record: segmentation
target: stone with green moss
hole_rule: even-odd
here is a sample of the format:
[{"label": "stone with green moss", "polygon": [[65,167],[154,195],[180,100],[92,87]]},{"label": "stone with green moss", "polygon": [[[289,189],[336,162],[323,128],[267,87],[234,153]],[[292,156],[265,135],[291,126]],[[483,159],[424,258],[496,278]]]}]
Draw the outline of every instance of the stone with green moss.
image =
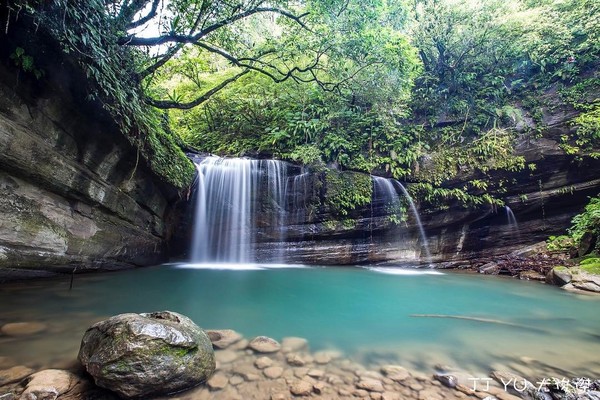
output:
[{"label": "stone with green moss", "polygon": [[88,329],[84,335],[79,354],[79,359],[98,386],[114,391],[124,398],[144,398],[181,391],[195,386],[208,380],[215,370],[215,357],[211,342],[206,333],[185,316],[173,312],[166,311],[147,314],[121,314],[95,324]]},{"label": "stone with green moss", "polygon": [[582,270],[590,274],[599,275],[600,275],[600,262],[596,263],[591,263],[583,265],[581,267]]}]

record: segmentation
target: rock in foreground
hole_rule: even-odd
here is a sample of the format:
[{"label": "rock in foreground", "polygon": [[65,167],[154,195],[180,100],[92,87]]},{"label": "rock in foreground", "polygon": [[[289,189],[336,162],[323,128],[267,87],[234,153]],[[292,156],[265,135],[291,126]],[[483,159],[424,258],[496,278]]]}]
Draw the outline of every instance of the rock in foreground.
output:
[{"label": "rock in foreground", "polygon": [[86,331],[82,340],[78,358],[93,378],[98,386],[111,390],[126,398],[144,397],[171,393],[187,389],[206,381],[215,371],[215,357],[211,342],[206,333],[185,316],[173,312],[165,311],[146,314],[121,314],[95,324]]}]

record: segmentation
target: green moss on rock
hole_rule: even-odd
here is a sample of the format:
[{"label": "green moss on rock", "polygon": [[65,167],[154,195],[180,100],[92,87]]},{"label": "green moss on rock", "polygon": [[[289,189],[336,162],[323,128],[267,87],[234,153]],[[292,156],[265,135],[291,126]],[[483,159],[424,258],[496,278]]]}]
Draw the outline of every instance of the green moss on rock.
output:
[{"label": "green moss on rock", "polygon": [[592,274],[596,275],[600,275],[600,262],[596,263],[592,263],[583,265],[581,265],[581,269],[586,272]]}]

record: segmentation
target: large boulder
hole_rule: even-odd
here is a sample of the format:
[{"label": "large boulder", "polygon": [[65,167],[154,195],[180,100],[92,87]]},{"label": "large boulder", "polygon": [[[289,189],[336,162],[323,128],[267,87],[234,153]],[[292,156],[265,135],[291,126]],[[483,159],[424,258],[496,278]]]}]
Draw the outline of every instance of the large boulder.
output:
[{"label": "large boulder", "polygon": [[83,337],[78,358],[98,385],[111,390],[126,398],[137,398],[178,392],[195,386],[208,380],[216,368],[214,351],[210,340],[206,333],[185,316],[173,312],[165,311],[145,314],[121,314],[95,324],[88,329]]}]

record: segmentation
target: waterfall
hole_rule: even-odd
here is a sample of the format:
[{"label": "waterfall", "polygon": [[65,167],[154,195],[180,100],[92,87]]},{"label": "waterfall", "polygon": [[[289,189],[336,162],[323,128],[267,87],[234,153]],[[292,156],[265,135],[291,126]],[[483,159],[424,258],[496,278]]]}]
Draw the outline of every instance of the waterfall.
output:
[{"label": "waterfall", "polygon": [[430,265],[432,264],[432,257],[429,249],[429,245],[428,240],[426,235],[417,209],[412,198],[404,186],[398,181],[394,181],[399,187],[403,194],[407,200],[412,211],[414,217],[417,223],[422,241],[422,246],[425,251],[427,259]]},{"label": "waterfall", "polygon": [[519,228],[518,223],[514,214],[512,210],[509,206],[505,206],[505,208],[507,219],[508,224],[510,229],[513,231],[519,232]]},{"label": "waterfall", "polygon": [[[195,209],[190,259],[194,264],[240,264],[272,262],[281,263],[289,262],[288,258],[302,253],[303,235],[313,232],[318,223],[320,201],[315,190],[319,178],[308,170],[278,160],[255,160],[239,158],[222,158],[209,156],[196,163],[197,173],[196,189],[194,193]],[[420,247],[431,262],[427,238],[415,205],[403,186],[397,181],[380,177],[373,177],[373,202],[384,211],[376,218],[389,217],[400,219],[401,195],[405,196],[420,232]],[[299,245],[300,253],[295,251],[295,245]],[[371,207],[371,218],[375,217]]]},{"label": "waterfall", "polygon": [[284,221],[287,178],[284,162],[273,160],[255,160],[236,158],[229,159],[214,157],[207,157],[197,164],[198,180],[195,196],[196,208],[192,244],[191,261],[195,263],[215,262],[220,263],[244,263],[253,262],[257,228],[256,223],[256,211],[258,204],[258,194],[262,187],[266,187],[270,220],[269,224],[276,233],[275,241],[283,242],[285,238],[281,227]]},{"label": "waterfall", "polygon": [[374,184],[374,199],[378,198],[377,194],[382,193],[382,197],[386,204],[391,206],[392,211],[399,209],[400,203],[400,199],[394,185],[398,186],[409,204],[411,211],[418,226],[423,250],[424,248],[428,263],[431,264],[431,253],[430,253],[428,240],[417,209],[412,198],[404,186],[398,181],[381,177],[374,176],[372,177]]},{"label": "waterfall", "polygon": [[374,203],[380,199],[383,201],[383,206],[386,207],[386,211],[392,212],[396,217],[400,210],[400,198],[391,180],[382,177],[376,176],[372,176],[373,184],[374,189],[372,203]]}]

